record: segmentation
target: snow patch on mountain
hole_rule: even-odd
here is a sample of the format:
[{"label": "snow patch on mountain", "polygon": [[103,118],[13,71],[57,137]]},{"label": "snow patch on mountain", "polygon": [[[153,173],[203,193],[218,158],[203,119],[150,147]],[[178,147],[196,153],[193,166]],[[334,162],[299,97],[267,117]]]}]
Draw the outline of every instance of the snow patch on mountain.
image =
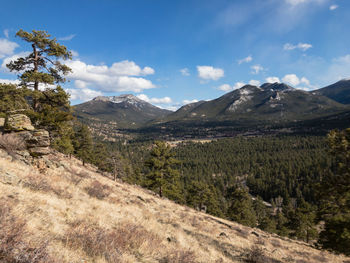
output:
[{"label": "snow patch on mountain", "polygon": [[93,99],[93,100],[98,101],[103,101],[115,103],[117,104],[122,103],[127,103],[133,105],[137,107],[141,107],[147,103],[147,102],[144,101],[131,94],[124,94],[126,95],[114,96],[99,96]]},{"label": "snow patch on mountain", "polygon": [[241,96],[229,106],[228,111],[229,111],[233,112],[237,110],[240,105],[248,101],[252,98],[252,96],[244,95]]}]

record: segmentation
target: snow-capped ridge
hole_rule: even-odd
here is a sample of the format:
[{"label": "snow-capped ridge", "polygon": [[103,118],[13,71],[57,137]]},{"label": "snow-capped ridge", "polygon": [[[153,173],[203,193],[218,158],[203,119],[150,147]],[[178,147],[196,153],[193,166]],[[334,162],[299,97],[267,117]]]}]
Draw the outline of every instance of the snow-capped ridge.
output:
[{"label": "snow-capped ridge", "polygon": [[138,105],[146,103],[146,102],[131,94],[122,94],[124,95],[116,96],[99,96],[94,98],[93,100],[96,101],[102,101],[116,103],[121,103],[126,102],[126,103],[138,106]]}]

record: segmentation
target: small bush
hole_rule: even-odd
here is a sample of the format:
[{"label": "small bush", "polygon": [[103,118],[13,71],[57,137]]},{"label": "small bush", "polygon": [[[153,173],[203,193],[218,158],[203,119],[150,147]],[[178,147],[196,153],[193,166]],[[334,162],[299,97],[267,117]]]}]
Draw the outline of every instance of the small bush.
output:
[{"label": "small bush", "polygon": [[152,251],[159,247],[160,242],[159,238],[145,229],[141,226],[130,224],[122,224],[113,229],[105,229],[95,224],[92,224],[85,221],[72,222],[71,227],[64,238],[67,242],[67,245],[72,249],[81,249],[89,256],[93,258],[102,257],[108,262],[121,262],[121,258],[124,253],[134,254],[137,255],[141,246],[149,246],[149,251]]},{"label": "small bush", "polygon": [[72,198],[72,195],[66,190],[58,186],[54,186],[51,184],[49,182],[46,178],[41,175],[35,174],[29,174],[26,178],[24,183],[24,187],[26,187],[34,191],[48,192],[52,192],[58,196],[58,197],[68,199]]},{"label": "small bush", "polygon": [[57,261],[51,258],[47,252],[48,241],[44,241],[36,242],[35,243],[24,240],[24,235],[26,234],[25,225],[26,225],[25,221],[16,217],[11,214],[11,209],[7,201],[1,201],[0,206],[0,262],[5,263],[53,263]]},{"label": "small bush", "polygon": [[275,260],[274,260],[266,256],[263,249],[260,247],[255,245],[255,246],[252,247],[250,251],[248,251],[246,259],[246,262],[251,263],[269,263],[280,262]]},{"label": "small bush", "polygon": [[99,181],[96,180],[92,182],[90,186],[86,187],[85,189],[89,196],[94,197],[98,199],[103,199],[106,197],[108,197],[111,191],[110,187],[108,185],[104,185],[99,182]]},{"label": "small bush", "polygon": [[10,134],[0,134],[0,148],[4,149],[6,152],[12,156],[14,156],[16,151],[22,150],[26,149],[26,145],[23,139],[17,135],[12,133],[8,133]]},{"label": "small bush", "polygon": [[166,256],[159,261],[161,263],[193,263],[197,262],[196,259],[195,255],[193,251],[188,250],[182,251],[175,251]]},{"label": "small bush", "polygon": [[42,176],[35,174],[29,174],[26,178],[24,184],[24,186],[34,191],[50,192],[54,190],[50,183]]}]

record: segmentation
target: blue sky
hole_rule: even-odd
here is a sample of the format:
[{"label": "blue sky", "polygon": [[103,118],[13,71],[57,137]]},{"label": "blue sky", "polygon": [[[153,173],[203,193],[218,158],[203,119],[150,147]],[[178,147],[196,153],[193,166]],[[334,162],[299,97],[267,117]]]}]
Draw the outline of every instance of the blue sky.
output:
[{"label": "blue sky", "polygon": [[181,0],[174,1],[166,0],[77,0],[71,1],[17,0],[15,1],[2,1],[0,13],[0,82],[10,82],[16,80],[16,75],[8,72],[4,65],[13,58],[24,54],[31,49],[28,44],[15,37],[15,32],[22,28],[27,31],[36,30],[45,30],[74,52],[73,60],[66,63],[74,70],[64,87],[71,95],[72,104],[80,103],[99,95],[117,95],[130,93],[164,108],[175,109],[191,101],[212,99],[220,96],[247,83],[258,85],[267,82],[281,81],[303,90],[311,90],[331,84],[341,79],[350,77],[350,1],[346,0]]}]

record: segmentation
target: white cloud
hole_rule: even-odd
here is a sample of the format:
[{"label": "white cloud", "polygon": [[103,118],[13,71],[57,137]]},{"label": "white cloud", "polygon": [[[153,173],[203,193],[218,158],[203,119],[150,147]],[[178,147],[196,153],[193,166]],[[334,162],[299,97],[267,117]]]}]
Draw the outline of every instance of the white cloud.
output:
[{"label": "white cloud", "polygon": [[223,84],[221,85],[216,89],[221,90],[227,92],[238,89],[244,86],[246,84],[242,82],[237,82],[232,86],[228,84]]},{"label": "white cloud", "polygon": [[189,69],[187,68],[182,68],[184,69],[180,69],[181,74],[184,76],[190,76]]},{"label": "white cloud", "polygon": [[4,59],[3,60],[1,67],[2,70],[7,71],[8,71],[7,66],[6,68],[6,64],[11,63],[9,62],[14,61],[21,57],[25,57],[29,55],[31,53],[29,52],[21,52],[16,54],[15,54],[11,56],[7,57]]},{"label": "white cloud", "polygon": [[331,5],[329,8],[329,10],[333,11],[334,10],[338,8],[340,6],[336,5]]},{"label": "white cloud", "polygon": [[350,76],[350,54],[346,54],[346,55],[332,59],[332,61],[330,62],[326,72],[323,74],[321,74],[320,78],[326,83],[330,83],[338,81],[345,78],[349,78]]},{"label": "white cloud", "polygon": [[267,83],[277,83],[275,82],[280,83],[280,79],[277,77],[268,77],[265,79]]},{"label": "white cloud", "polygon": [[260,85],[260,81],[256,80],[250,80],[249,83],[250,85],[259,87]]},{"label": "white cloud", "polygon": [[71,50],[72,56],[74,57],[78,57],[79,55],[79,53],[77,51],[73,50]]},{"label": "white cloud", "polygon": [[58,40],[63,41],[69,41],[73,39],[76,35],[77,34],[70,34],[70,35],[58,38]]},{"label": "white cloud", "polygon": [[316,88],[316,86],[311,85],[309,80],[305,77],[300,78],[295,74],[288,74],[284,76],[282,80],[283,82],[288,84],[294,87],[295,88],[305,90],[311,90]]},{"label": "white cloud", "polygon": [[240,82],[236,82],[234,86],[233,84],[233,87],[234,91],[235,89],[239,89],[243,87],[245,84],[246,83]]},{"label": "white cloud", "polygon": [[154,69],[149,67],[144,67],[142,70],[135,62],[131,61],[125,60],[124,61],[113,63],[110,69],[111,73],[118,75],[136,76],[145,75],[151,75],[155,73]]},{"label": "white cloud", "polygon": [[233,86],[233,90],[239,89],[240,88],[244,86],[246,84],[242,82],[236,82]]},{"label": "white cloud", "polygon": [[19,80],[15,80],[5,79],[0,79],[0,83],[7,84],[18,84],[21,82]]},{"label": "white cloud", "polygon": [[238,64],[247,63],[251,62],[253,59],[251,55],[250,55],[245,58],[238,60]]},{"label": "white cloud", "polygon": [[86,88],[82,88],[84,89],[66,89],[67,93],[71,94],[70,95],[70,99],[72,100],[76,100],[87,101],[92,99],[98,96],[102,96],[104,94],[101,92]]},{"label": "white cloud", "polygon": [[146,89],[155,88],[155,85],[149,80],[139,77],[131,77],[135,76],[153,74],[154,70],[150,67],[146,67],[142,69],[132,61],[124,61],[115,63],[110,67],[103,65],[98,66],[94,65],[89,65],[79,60],[72,61],[67,61],[66,64],[72,69],[72,73],[68,74],[68,78],[72,80],[80,80],[76,84],[78,88],[82,86],[86,87],[88,86],[92,86],[106,92],[128,92],[126,91],[139,92]]},{"label": "white cloud", "polygon": [[6,28],[3,32],[6,38],[9,38],[9,30],[7,29]]},{"label": "white cloud", "polygon": [[170,97],[156,98],[150,98],[146,95],[144,94],[141,94],[137,95],[138,98],[145,101],[149,103],[156,104],[168,104],[172,103],[172,99]]},{"label": "white cloud", "polygon": [[199,101],[196,99],[192,99],[194,100],[183,100],[182,102],[184,105],[192,103],[195,103]]},{"label": "white cloud", "polygon": [[296,86],[300,84],[300,81],[298,77],[294,74],[288,74],[286,75],[282,78],[282,80],[283,82],[288,84],[292,86]]},{"label": "white cloud", "polygon": [[300,79],[300,83],[304,84],[308,86],[310,86],[310,82],[307,78],[303,77]]},{"label": "white cloud", "polygon": [[250,73],[254,74],[258,74],[265,69],[260,65],[256,64],[258,65],[255,65],[251,66],[252,72]]},{"label": "white cloud", "polygon": [[201,79],[206,80],[217,80],[223,77],[224,75],[224,70],[220,68],[215,68],[211,66],[197,66],[198,75]]},{"label": "white cloud", "polygon": [[229,91],[233,90],[233,88],[228,84],[223,84],[219,86],[218,89],[226,92]]},{"label": "white cloud", "polygon": [[291,43],[286,43],[283,47],[284,50],[290,50],[299,49],[303,51],[305,51],[313,47],[311,46],[313,45],[306,43],[298,43],[297,45],[289,44]]},{"label": "white cloud", "polygon": [[10,41],[7,39],[0,39],[0,58],[3,58],[9,56],[13,54],[15,49],[20,46],[17,43]]}]

